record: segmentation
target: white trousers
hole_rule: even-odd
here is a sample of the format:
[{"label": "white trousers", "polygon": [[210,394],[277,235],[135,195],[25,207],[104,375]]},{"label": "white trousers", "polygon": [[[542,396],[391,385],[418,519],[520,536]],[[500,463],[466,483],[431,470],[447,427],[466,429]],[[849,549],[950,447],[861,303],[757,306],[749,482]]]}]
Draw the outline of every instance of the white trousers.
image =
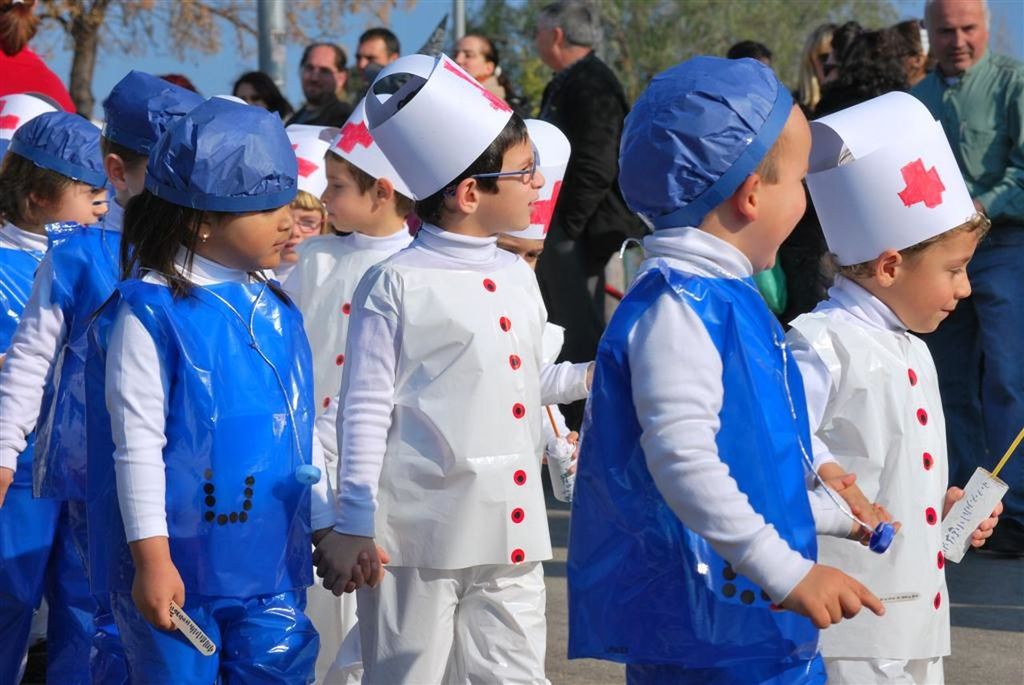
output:
[{"label": "white trousers", "polygon": [[894,659],[847,659],[825,658],[829,685],[873,685],[877,684],[924,685],[940,685],[944,684],[943,661],[942,656],[929,659],[902,660]]},{"label": "white trousers", "polygon": [[364,685],[428,685],[474,683],[545,684],[544,667],[546,642],[545,589],[542,564],[538,562],[517,565],[488,565],[456,570],[442,570],[391,566],[379,587],[359,589],[357,611],[362,647]]},{"label": "white trousers", "polygon": [[315,668],[316,684],[321,685],[354,685],[360,682],[362,671],[356,613],[356,598],[354,594],[347,594],[337,597],[316,581],[307,591],[307,607],[305,612],[320,635],[320,649]]}]

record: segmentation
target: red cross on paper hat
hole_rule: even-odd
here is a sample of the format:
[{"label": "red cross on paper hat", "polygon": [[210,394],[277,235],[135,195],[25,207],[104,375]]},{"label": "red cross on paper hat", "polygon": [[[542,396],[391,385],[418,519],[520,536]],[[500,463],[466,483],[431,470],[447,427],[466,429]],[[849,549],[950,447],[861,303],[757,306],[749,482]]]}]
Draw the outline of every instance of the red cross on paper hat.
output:
[{"label": "red cross on paper hat", "polygon": [[530,218],[530,224],[543,226],[543,233],[545,237],[548,232],[555,208],[561,189],[562,181],[558,181],[553,184],[551,197],[549,199],[536,201],[533,205]]},{"label": "red cross on paper hat", "polygon": [[356,123],[350,121],[343,126],[341,134],[336,144],[338,148],[347,153],[351,152],[357,144],[367,149],[374,141],[372,136],[369,132],[364,120]]},{"label": "red cross on paper hat", "polygon": [[4,115],[4,110],[6,109],[8,104],[6,100],[0,100],[0,131],[5,131],[9,132],[9,135],[3,137],[9,138],[18,127],[20,119],[18,115],[9,113]]},{"label": "red cross on paper hat", "polygon": [[444,68],[475,87],[488,101],[493,109],[497,111],[508,112],[512,111],[511,107],[503,100],[492,93],[476,80],[470,76],[463,70],[454,63],[446,60],[444,63]]},{"label": "red cross on paper hat", "polygon": [[[302,177],[307,177],[316,172],[319,168],[319,166],[313,162],[300,156],[296,155],[298,170],[298,174]],[[293,151],[298,149],[298,144],[293,144],[292,147]]]},{"label": "red cross on paper hat", "polygon": [[920,202],[924,203],[927,208],[932,209],[942,204],[942,194],[946,189],[937,171],[934,166],[926,170],[922,158],[916,160],[901,167],[901,173],[906,186],[898,195],[906,207],[910,207]]}]

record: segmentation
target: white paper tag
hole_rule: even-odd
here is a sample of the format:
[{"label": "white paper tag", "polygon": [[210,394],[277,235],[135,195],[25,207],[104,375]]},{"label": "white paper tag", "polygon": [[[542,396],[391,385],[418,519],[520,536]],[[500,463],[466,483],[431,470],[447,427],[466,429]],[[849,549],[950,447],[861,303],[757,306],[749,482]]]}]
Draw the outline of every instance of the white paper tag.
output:
[{"label": "white paper tag", "polygon": [[942,532],[943,540],[943,553],[946,560],[957,563],[963,559],[970,545],[973,533],[981,522],[987,519],[1008,490],[1008,485],[998,478],[993,477],[986,469],[977,468],[965,488],[965,493],[962,499],[955,503],[943,522]]},{"label": "white paper tag", "polygon": [[171,601],[170,613],[171,621],[180,632],[184,634],[189,641],[205,656],[212,656],[216,651],[216,646],[209,638],[176,603]]}]

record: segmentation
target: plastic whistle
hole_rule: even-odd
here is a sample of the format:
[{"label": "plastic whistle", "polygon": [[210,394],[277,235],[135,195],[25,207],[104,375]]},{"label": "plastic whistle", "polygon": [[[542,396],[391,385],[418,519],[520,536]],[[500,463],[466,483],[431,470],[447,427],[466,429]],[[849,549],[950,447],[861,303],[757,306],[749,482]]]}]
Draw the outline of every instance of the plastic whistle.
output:
[{"label": "plastic whistle", "polygon": [[310,464],[303,464],[296,469],[294,474],[297,481],[305,485],[313,485],[319,482],[321,478],[321,471],[317,466]]},{"label": "plastic whistle", "polygon": [[884,553],[890,546],[895,536],[895,527],[890,523],[884,522],[880,522],[873,531],[869,540],[868,546],[871,551],[880,554]]},{"label": "plastic whistle", "polygon": [[171,621],[175,626],[189,641],[197,650],[205,656],[212,656],[216,651],[216,646],[210,639],[175,602],[171,601],[170,612]]}]

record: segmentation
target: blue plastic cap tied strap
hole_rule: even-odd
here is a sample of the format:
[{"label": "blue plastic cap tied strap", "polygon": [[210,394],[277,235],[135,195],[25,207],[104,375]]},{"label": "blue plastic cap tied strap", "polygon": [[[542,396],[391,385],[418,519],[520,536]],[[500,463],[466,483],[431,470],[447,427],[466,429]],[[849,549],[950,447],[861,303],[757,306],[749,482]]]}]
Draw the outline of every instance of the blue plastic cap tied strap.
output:
[{"label": "blue plastic cap tied strap", "polygon": [[237,213],[271,210],[290,204],[297,192],[297,161],[289,139],[278,115],[263,109],[218,98],[211,98],[169,125],[150,153],[146,171],[145,186],[151,193],[174,204],[201,210]]},{"label": "blue plastic cap tied strap", "polygon": [[753,59],[732,60],[701,56],[689,60],[656,75],[627,116],[620,146],[619,184],[629,208],[650,220],[655,229],[699,225],[708,213],[728,198],[759,165],[783,130],[793,107],[792,95],[769,68]]},{"label": "blue plastic cap tied strap", "polygon": [[103,168],[99,129],[87,120],[77,115],[61,111],[45,113],[34,118],[19,128],[12,137],[8,152],[16,154],[32,162],[39,167],[48,169],[95,188],[103,188],[108,181]]},{"label": "blue plastic cap tied strap", "polygon": [[103,136],[109,140],[143,155],[148,155],[150,150],[170,123],[186,114],[204,101],[200,95],[145,72],[131,71],[117,83],[103,103],[105,118]]}]

